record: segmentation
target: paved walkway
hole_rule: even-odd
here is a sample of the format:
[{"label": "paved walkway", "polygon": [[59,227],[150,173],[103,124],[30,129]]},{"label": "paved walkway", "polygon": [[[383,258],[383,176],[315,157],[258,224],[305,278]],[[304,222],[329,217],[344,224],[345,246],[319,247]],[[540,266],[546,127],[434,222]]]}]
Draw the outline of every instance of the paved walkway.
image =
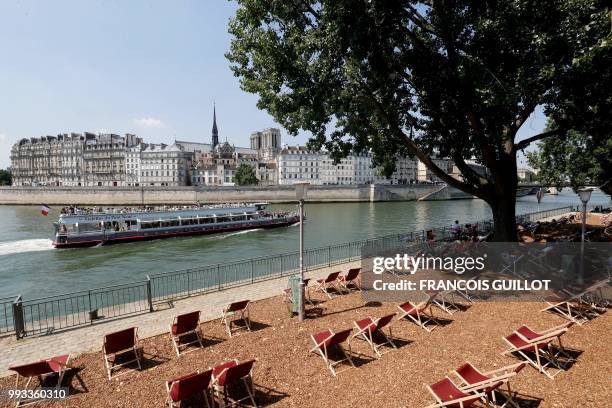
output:
[{"label": "paved walkway", "polygon": [[[140,338],[150,337],[168,332],[174,316],[195,310],[201,310],[201,321],[208,321],[220,318],[222,309],[230,302],[244,299],[259,300],[279,295],[287,285],[288,276],[274,279],[203,295],[174,301],[165,309],[150,313],[140,314],[87,326],[75,328],[52,334],[25,338],[17,341],[13,335],[0,338],[0,376],[11,375],[7,368],[13,364],[30,362],[49,357],[54,355],[68,353],[80,353],[101,350],[103,335],[112,332],[138,325]],[[351,267],[360,266],[360,260],[307,272],[306,276],[312,278],[319,278],[337,270],[347,271]]]}]

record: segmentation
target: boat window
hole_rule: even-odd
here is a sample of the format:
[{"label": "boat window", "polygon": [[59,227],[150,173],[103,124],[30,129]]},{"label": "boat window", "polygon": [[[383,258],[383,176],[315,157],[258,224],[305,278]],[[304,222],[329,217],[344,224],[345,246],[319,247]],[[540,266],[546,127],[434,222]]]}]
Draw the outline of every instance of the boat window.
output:
[{"label": "boat window", "polygon": [[141,229],[145,229],[158,228],[160,227],[160,221],[144,221],[146,222],[141,222]]},{"label": "boat window", "polygon": [[100,231],[101,227],[100,223],[80,223],[79,226],[79,231],[82,232],[92,232],[96,231],[96,232]]}]

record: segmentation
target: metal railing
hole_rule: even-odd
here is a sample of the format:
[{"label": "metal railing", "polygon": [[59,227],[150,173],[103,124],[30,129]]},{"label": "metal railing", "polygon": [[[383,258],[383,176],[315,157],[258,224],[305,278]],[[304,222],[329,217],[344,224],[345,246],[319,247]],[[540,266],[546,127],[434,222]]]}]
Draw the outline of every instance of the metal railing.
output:
[{"label": "metal railing", "polygon": [[[178,271],[147,275],[146,280],[28,300],[24,300],[19,296],[0,299],[0,334],[14,333],[18,339],[30,334],[44,334],[67,328],[86,325],[132,314],[154,312],[155,304],[249,284],[259,281],[281,277],[295,273],[299,266],[299,251],[210,265]],[[421,242],[429,239],[442,240],[453,238],[454,234],[449,226],[389,235],[363,240],[337,244],[304,250],[304,264],[307,271],[357,260],[361,258],[361,251],[364,246],[388,249],[412,242]],[[574,210],[570,206],[524,214],[516,217],[518,222],[526,222],[559,215]],[[492,219],[469,224],[476,227],[480,234],[491,232],[493,225]]]}]

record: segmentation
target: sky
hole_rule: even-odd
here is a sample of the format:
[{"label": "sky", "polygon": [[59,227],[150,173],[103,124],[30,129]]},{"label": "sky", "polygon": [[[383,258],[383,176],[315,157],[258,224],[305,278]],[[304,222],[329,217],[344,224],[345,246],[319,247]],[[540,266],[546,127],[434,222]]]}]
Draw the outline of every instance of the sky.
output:
[{"label": "sky", "polygon": [[[251,131],[278,126],[270,115],[256,107],[257,96],[242,91],[224,56],[229,47],[228,21],[235,11],[235,3],[223,0],[181,0],[173,1],[139,0],[59,0],[49,1],[1,0],[0,5],[0,168],[9,167],[10,147],[19,139],[73,132],[91,132],[134,133],[150,142],[172,142],[176,140],[210,142],[213,102],[216,106],[220,140],[240,146],[248,146]],[[545,118],[540,110],[528,120],[521,130],[521,134],[530,135],[543,129]],[[309,135],[289,136],[281,128],[283,143],[304,144]]]}]

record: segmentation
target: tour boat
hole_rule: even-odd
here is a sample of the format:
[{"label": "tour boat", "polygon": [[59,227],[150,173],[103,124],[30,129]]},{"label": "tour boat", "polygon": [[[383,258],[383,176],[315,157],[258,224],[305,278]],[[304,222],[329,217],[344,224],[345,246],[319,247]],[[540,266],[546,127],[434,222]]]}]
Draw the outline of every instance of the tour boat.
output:
[{"label": "tour boat", "polygon": [[237,204],[170,208],[164,207],[160,208],[88,209],[83,209],[70,207],[62,210],[59,221],[54,223],[55,233],[53,244],[56,248],[82,247],[184,236],[220,233],[253,229],[266,229],[289,226],[299,222],[299,216],[294,213],[269,212],[265,210],[265,203],[254,203],[250,204]]}]

